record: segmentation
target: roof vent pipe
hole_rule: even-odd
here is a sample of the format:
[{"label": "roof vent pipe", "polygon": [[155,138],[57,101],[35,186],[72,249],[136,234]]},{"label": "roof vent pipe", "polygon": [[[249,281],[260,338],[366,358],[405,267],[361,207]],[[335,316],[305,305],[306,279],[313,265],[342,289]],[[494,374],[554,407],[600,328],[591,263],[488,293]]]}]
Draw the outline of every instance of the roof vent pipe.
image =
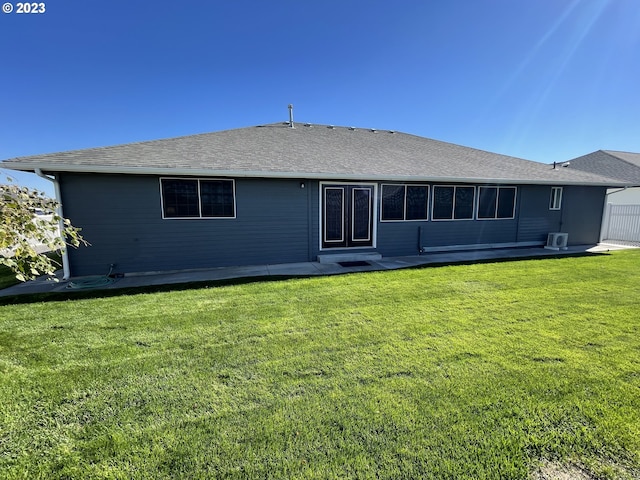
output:
[{"label": "roof vent pipe", "polygon": [[293,117],[293,105],[291,104],[288,105],[289,113],[289,124],[290,128],[294,128]]}]

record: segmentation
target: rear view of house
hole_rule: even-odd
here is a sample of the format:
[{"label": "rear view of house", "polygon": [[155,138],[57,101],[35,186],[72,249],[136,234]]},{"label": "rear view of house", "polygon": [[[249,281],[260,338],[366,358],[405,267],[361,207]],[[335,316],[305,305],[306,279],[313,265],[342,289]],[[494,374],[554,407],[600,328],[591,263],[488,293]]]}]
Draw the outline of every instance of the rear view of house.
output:
[{"label": "rear view of house", "polygon": [[567,232],[569,244],[596,244],[599,237],[602,209],[607,188],[625,186],[626,182],[568,168],[560,168],[393,131],[286,122],[162,140],[10,159],[2,163],[2,167],[50,174],[59,185],[64,213],[83,233],[92,246],[69,251],[69,265],[72,276],[105,273],[112,264],[119,273],[177,270],[226,266],[314,261],[333,254],[370,254],[386,256],[418,255],[440,250],[544,245],[550,232]]}]

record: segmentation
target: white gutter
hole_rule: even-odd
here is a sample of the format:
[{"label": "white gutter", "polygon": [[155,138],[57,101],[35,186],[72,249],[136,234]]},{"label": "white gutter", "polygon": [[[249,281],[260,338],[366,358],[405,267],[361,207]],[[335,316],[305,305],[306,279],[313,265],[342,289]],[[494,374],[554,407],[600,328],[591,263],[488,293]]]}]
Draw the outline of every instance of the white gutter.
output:
[{"label": "white gutter", "polygon": [[[40,168],[35,168],[34,170],[37,175],[52,182],[54,186],[55,195],[57,203],[56,213],[60,217],[59,224],[59,229],[61,237],[64,239],[64,220],[60,187],[59,183],[56,178],[44,174]],[[65,247],[62,251],[63,277],[63,280],[68,280],[70,276],[70,268],[67,248]]]}]

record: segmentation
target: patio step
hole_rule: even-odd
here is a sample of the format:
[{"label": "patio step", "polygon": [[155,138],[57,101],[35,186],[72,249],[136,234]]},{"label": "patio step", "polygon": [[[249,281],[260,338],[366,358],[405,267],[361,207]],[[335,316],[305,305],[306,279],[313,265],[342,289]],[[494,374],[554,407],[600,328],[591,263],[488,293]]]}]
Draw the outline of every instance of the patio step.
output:
[{"label": "patio step", "polygon": [[346,262],[367,261],[376,261],[382,259],[382,255],[378,253],[344,253],[342,254],[328,254],[318,255],[317,259],[319,263],[323,264],[332,263]]}]

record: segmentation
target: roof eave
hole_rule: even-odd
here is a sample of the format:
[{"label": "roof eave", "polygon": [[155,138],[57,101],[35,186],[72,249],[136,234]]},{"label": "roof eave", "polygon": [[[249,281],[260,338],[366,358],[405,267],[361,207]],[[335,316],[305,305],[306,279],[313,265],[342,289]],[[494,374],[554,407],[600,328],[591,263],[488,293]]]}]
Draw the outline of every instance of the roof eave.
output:
[{"label": "roof eave", "polygon": [[383,181],[445,183],[487,183],[521,185],[525,184],[542,185],[559,185],[617,187],[632,187],[637,186],[621,182],[616,182],[573,181],[564,179],[552,180],[542,180],[503,178],[471,177],[452,177],[397,175],[388,175],[357,173],[296,172],[278,171],[222,170],[158,167],[94,166],[79,165],[45,164],[24,162],[18,165],[0,164],[2,168],[19,171],[34,172],[37,168],[46,173],[56,173],[61,172],[82,173],[121,174],[165,176],[203,176],[279,178],[314,179],[318,180]]}]

